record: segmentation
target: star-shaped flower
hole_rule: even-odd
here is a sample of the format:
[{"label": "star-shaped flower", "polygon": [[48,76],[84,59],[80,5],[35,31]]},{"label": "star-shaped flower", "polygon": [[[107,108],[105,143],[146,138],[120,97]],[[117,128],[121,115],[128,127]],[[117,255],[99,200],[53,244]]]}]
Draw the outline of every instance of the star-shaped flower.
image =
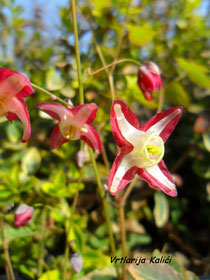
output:
[{"label": "star-shaped flower", "polygon": [[4,68],[0,68],[0,116],[6,116],[9,121],[11,122],[19,117],[22,122],[23,122],[24,126],[24,132],[22,142],[26,142],[30,138],[31,132],[31,128],[29,115],[24,99],[26,97],[33,93],[34,91],[28,78],[23,74]]},{"label": "star-shaped flower", "polygon": [[98,153],[101,153],[101,142],[98,134],[91,124],[95,118],[97,110],[97,104],[93,103],[81,105],[76,106],[71,109],[62,105],[55,103],[41,103],[37,105],[37,107],[55,119],[59,121],[55,127],[52,133],[51,142],[51,149],[57,148],[63,144],[71,140],[75,140],[82,139],[92,148]]},{"label": "star-shaped flower", "polygon": [[162,159],[164,155],[164,144],[174,129],[182,113],[182,107],[174,107],[156,115],[140,127],[139,122],[136,116],[127,106],[123,101],[115,100],[113,103],[111,110],[111,126],[114,137],[120,149],[111,169],[108,181],[109,190],[112,195],[116,194],[126,186],[134,177],[137,174],[155,188],[159,189],[171,196],[176,196],[177,194],[176,188],[171,175],[167,169],[163,160]]}]

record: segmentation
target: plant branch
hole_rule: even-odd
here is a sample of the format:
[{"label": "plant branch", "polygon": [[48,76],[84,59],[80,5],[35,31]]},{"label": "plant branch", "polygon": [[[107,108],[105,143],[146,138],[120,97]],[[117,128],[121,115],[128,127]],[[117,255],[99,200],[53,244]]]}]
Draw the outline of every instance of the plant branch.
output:
[{"label": "plant branch", "polygon": [[[124,204],[122,200],[120,200],[119,203],[119,218],[120,222],[121,236],[122,255],[122,256],[125,260],[126,254],[126,238],[125,221],[124,208]],[[126,262],[123,262],[122,265],[122,280],[126,280]]]},{"label": "plant branch", "polygon": [[9,252],[9,240],[8,242],[5,236],[5,227],[3,217],[3,213],[1,213],[0,216],[0,227],[2,240],[3,248],[5,256],[5,269],[8,280],[15,280],[15,278],[12,266],[10,259]]},{"label": "plant branch", "polygon": [[[83,80],[83,83],[90,77],[95,75],[101,72],[102,71],[106,70],[114,65],[115,65],[126,62],[130,62],[135,64],[139,66],[141,65],[140,63],[132,59],[130,59],[124,58],[126,59],[121,59],[117,61],[115,61],[110,64],[106,65],[103,67],[93,72],[88,74]],[[107,74],[109,75],[109,71]]]},{"label": "plant branch", "polygon": [[47,90],[33,83],[31,83],[32,87],[46,94],[46,95],[50,96],[50,98],[54,97],[55,99],[56,100],[57,100],[62,103],[66,106],[71,108],[72,106],[68,103],[66,102],[62,99],[53,94]]},{"label": "plant branch", "polygon": [[72,13],[73,29],[74,31],[75,47],[76,58],[77,66],[78,81],[79,87],[79,98],[80,104],[84,104],[84,99],[83,86],[81,72],[80,55],[79,46],[78,35],[77,24],[76,11],[76,7],[75,0],[71,0],[71,9]]},{"label": "plant branch", "polygon": [[40,248],[39,247],[40,255],[39,253],[40,256],[38,264],[38,277],[42,277],[41,276],[43,272],[44,258],[45,236],[46,226],[46,212],[45,208],[43,208],[41,216],[41,224],[40,231],[41,233]]}]

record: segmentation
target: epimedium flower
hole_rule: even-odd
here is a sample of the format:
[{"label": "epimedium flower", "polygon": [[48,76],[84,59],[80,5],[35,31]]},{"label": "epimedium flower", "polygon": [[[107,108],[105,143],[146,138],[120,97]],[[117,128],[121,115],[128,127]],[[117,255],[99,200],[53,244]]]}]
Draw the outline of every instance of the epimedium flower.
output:
[{"label": "epimedium flower", "polygon": [[138,85],[142,92],[146,100],[147,99],[149,101],[153,100],[153,92],[157,92],[162,86],[162,82],[160,74],[160,70],[158,66],[155,63],[151,62],[147,62],[140,66],[138,73]]},{"label": "epimedium flower", "polygon": [[34,208],[29,206],[25,204],[22,204],[16,209],[15,214],[15,224],[14,222],[15,227],[26,226],[31,221],[33,214]]},{"label": "epimedium flower", "polygon": [[22,142],[26,142],[30,138],[31,132],[31,128],[29,115],[27,107],[25,103],[24,98],[28,96],[34,92],[34,90],[31,85],[30,81],[27,76],[21,73],[16,72],[5,68],[0,68],[0,116],[4,116],[11,122],[19,118],[22,122],[24,126],[24,131],[22,139]]},{"label": "epimedium flower", "polygon": [[163,160],[164,152],[164,144],[174,129],[182,113],[182,107],[175,107],[167,110],[154,116],[148,121],[141,126],[136,116],[127,106],[123,101],[115,100],[113,103],[111,110],[111,126],[114,137],[120,149],[111,169],[108,181],[109,191],[112,195],[116,194],[126,186],[134,177],[137,174],[155,188],[159,189],[171,196],[176,196],[177,194],[176,188],[171,175],[167,169]]},{"label": "epimedium flower", "polygon": [[97,105],[94,103],[79,105],[72,108],[71,109],[62,105],[55,103],[41,103],[37,105],[39,109],[50,115],[54,119],[58,120],[58,124],[55,127],[52,133],[51,142],[51,149],[57,148],[63,144],[71,140],[75,140],[82,139],[92,148],[98,153],[101,153],[101,142],[98,134],[91,124],[95,118],[97,110]]}]

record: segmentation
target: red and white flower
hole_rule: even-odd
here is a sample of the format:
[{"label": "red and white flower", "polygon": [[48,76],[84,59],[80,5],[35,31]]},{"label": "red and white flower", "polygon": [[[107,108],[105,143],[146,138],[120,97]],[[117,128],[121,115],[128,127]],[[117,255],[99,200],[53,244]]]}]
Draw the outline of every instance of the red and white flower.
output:
[{"label": "red and white flower", "polygon": [[71,140],[75,140],[82,139],[92,148],[98,153],[101,153],[101,142],[98,134],[91,124],[95,118],[97,110],[97,105],[94,103],[79,105],[72,108],[71,109],[62,105],[55,103],[41,103],[37,105],[37,107],[55,119],[59,121],[55,127],[52,133],[51,142],[51,149],[57,148],[63,144]]},{"label": "red and white flower", "polygon": [[155,63],[151,62],[146,62],[139,68],[138,75],[138,84],[146,100],[147,99],[149,101],[153,100],[153,96],[152,94],[153,92],[157,92],[162,86],[162,82],[160,74],[160,70],[158,66]]},{"label": "red and white flower", "polygon": [[9,121],[11,122],[19,118],[22,122],[24,126],[24,132],[22,142],[26,142],[30,138],[31,132],[31,128],[29,114],[25,103],[24,98],[28,96],[34,92],[29,79],[23,74],[4,68],[0,68],[0,116],[6,116]]},{"label": "red and white flower", "polygon": [[123,101],[115,100],[113,103],[111,110],[111,126],[114,137],[120,149],[111,169],[108,181],[109,190],[112,195],[116,194],[126,186],[134,177],[137,174],[155,188],[159,189],[171,196],[176,196],[177,194],[176,188],[171,175],[167,169],[163,160],[162,159],[164,155],[164,144],[174,129],[182,113],[182,107],[175,107],[167,110],[154,116],[148,121],[140,127],[139,121],[136,116],[127,106]]},{"label": "red and white flower", "polygon": [[27,206],[29,205],[23,204],[16,209],[15,214],[15,224],[14,222],[15,227],[25,226],[28,225],[32,218],[34,209],[35,208],[31,207]]}]

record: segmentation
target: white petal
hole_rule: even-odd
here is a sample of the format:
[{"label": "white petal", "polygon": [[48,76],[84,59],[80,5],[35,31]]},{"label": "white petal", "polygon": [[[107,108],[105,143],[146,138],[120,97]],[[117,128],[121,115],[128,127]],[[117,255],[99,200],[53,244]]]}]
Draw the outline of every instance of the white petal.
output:
[{"label": "white petal", "polygon": [[157,180],[162,184],[169,188],[171,190],[175,189],[175,184],[170,181],[164,174],[161,170],[158,165],[154,165],[154,166],[147,168],[145,168],[146,171]]},{"label": "white petal", "polygon": [[160,135],[163,130],[168,124],[171,120],[172,120],[178,115],[182,112],[181,111],[180,109],[177,109],[170,114],[152,126],[146,131],[149,132],[156,132],[157,135]]},{"label": "white petal", "polygon": [[123,113],[120,105],[119,104],[115,104],[114,108],[116,116],[117,123],[120,131],[123,137],[134,146],[138,144],[139,142],[139,138],[145,135],[146,133],[137,129],[129,123],[125,117],[124,113]]},{"label": "white petal", "polygon": [[114,176],[111,187],[110,186],[110,190],[113,194],[114,193],[116,192],[119,185],[122,179],[128,170],[135,166],[135,165],[132,158],[129,153],[123,157],[121,162]]}]

